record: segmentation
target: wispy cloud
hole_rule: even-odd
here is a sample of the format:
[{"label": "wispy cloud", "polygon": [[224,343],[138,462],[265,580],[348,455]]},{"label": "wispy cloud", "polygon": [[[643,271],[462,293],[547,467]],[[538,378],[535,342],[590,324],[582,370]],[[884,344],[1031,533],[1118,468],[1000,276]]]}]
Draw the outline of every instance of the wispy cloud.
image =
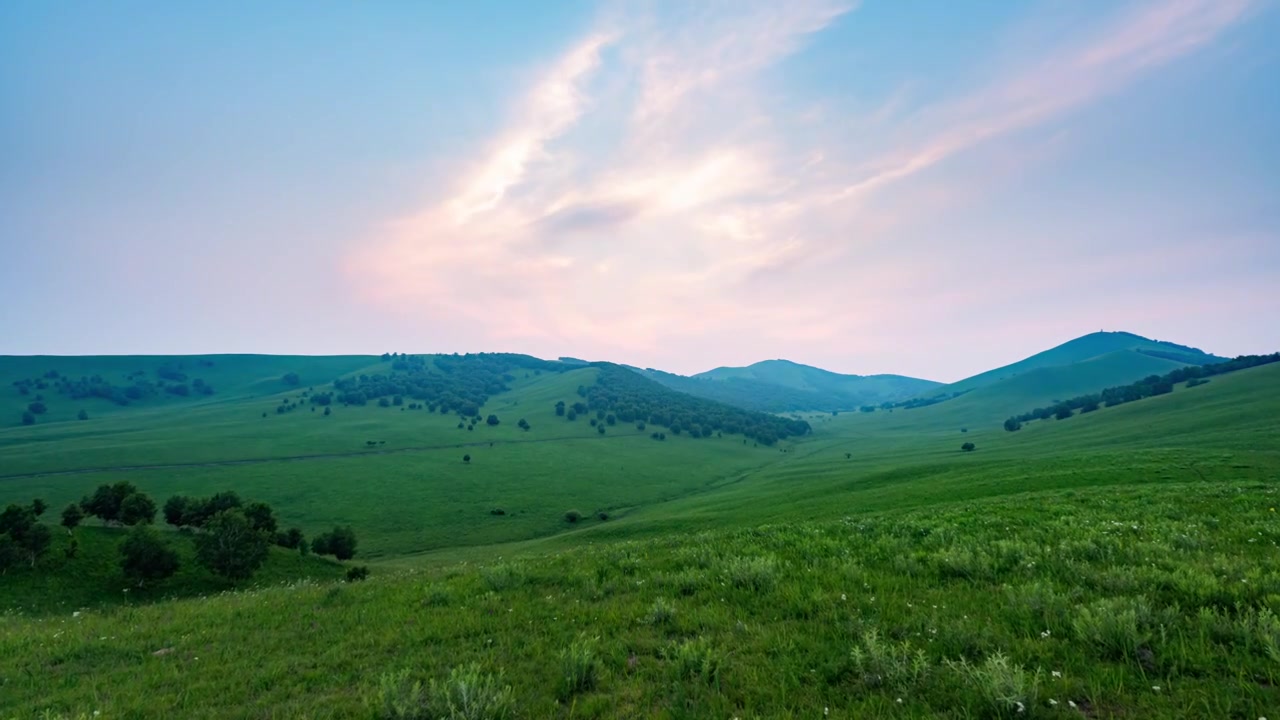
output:
[{"label": "wispy cloud", "polygon": [[[947,191],[919,181],[951,158],[1052,121],[1131,85],[1151,71],[1207,44],[1248,13],[1249,0],[1180,0],[1125,8],[1095,32],[1020,62],[982,87],[923,103],[897,93],[863,120],[881,128],[877,143],[852,143],[829,133],[798,134],[793,129],[813,122],[812,107],[773,107],[765,99],[764,76],[835,22],[858,20],[851,3],[738,3],[680,11],[682,16],[615,17],[566,52],[515,106],[508,126],[468,164],[461,180],[360,246],[347,265],[366,298],[427,317],[464,317],[497,346],[507,339],[530,338],[568,345],[587,338],[601,352],[623,348],[637,358],[657,355],[666,344],[703,343],[709,353],[736,341],[764,354],[773,342],[827,343],[851,333],[874,331],[885,297],[911,285],[944,300],[955,300],[932,289],[929,264],[884,251],[893,234]],[[871,200],[893,187],[894,202],[879,206]]]}]

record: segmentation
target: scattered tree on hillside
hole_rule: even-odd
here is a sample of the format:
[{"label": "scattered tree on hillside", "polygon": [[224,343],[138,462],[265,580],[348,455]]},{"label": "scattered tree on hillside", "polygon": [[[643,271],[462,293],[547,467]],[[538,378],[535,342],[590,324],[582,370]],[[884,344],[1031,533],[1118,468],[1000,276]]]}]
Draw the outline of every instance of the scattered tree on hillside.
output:
[{"label": "scattered tree on hillside", "polygon": [[99,518],[105,524],[119,522],[123,502],[128,497],[138,492],[137,488],[131,483],[127,481],[121,481],[111,485],[104,484],[99,486],[91,497],[84,498],[81,503],[86,514]]},{"label": "scattered tree on hillside", "polygon": [[234,582],[249,579],[265,561],[269,548],[268,538],[265,534],[254,529],[241,510],[234,508],[221,511],[211,517],[205,525],[206,532],[196,535],[197,562],[211,571]]},{"label": "scattered tree on hillside", "polygon": [[284,532],[278,533],[275,541],[278,546],[290,549],[297,549],[306,544],[305,538],[302,532],[299,528],[294,527]]},{"label": "scattered tree on hillside", "polygon": [[471,461],[471,456],[468,454],[464,454],[463,458],[463,462],[469,464]]},{"label": "scattered tree on hillside", "polygon": [[525,431],[530,430],[530,425],[525,418],[521,418],[517,424],[519,428]]},{"label": "scattered tree on hillside", "polygon": [[976,445],[971,442],[965,442],[961,447],[962,451],[969,452],[976,450]]},{"label": "scattered tree on hillside", "polygon": [[603,435],[606,433],[605,425],[603,424],[598,424],[597,427],[596,425],[598,434]]},{"label": "scattered tree on hillside", "polygon": [[1017,418],[1011,417],[1004,422],[1004,429],[1011,432],[1020,430],[1022,426],[1021,422],[1018,421]]},{"label": "scattered tree on hillside", "polygon": [[566,403],[562,400],[555,403],[555,412],[556,416],[564,416],[566,413]]},{"label": "scattered tree on hillside", "polygon": [[29,411],[24,411],[22,414],[22,424],[29,426],[35,424],[36,420],[35,416]]},{"label": "scattered tree on hillside", "polygon": [[267,504],[263,502],[251,502],[244,506],[243,511],[254,530],[272,535],[276,532],[277,524],[273,509]]},{"label": "scattered tree on hillside", "polygon": [[318,555],[332,555],[338,559],[345,561],[355,556],[357,540],[353,530],[350,526],[344,527],[336,526],[333,530],[319,535],[312,541],[312,551]]},{"label": "scattered tree on hillside", "polygon": [[[38,522],[32,507],[10,504],[0,515],[0,538],[8,537],[10,549],[4,551],[17,557],[25,557],[33,569],[38,558],[46,552],[51,542],[51,532],[47,526]],[[6,569],[8,565],[0,565],[0,570]],[[9,564],[13,564],[17,561],[10,559]]]},{"label": "scattered tree on hillside", "polygon": [[1063,420],[1072,417],[1074,413],[1073,409],[1068,404],[1062,404],[1057,407],[1054,416],[1057,420]]},{"label": "scattered tree on hillside", "polygon": [[62,511],[61,518],[61,525],[66,528],[69,534],[81,523],[84,517],[84,513],[80,506],[76,503],[71,503]]},{"label": "scattered tree on hillside", "polygon": [[489,414],[485,422],[490,426],[496,426],[500,424],[500,421],[496,414]]},{"label": "scattered tree on hillside", "polygon": [[326,406],[323,413],[324,416],[329,416],[331,413],[331,408],[327,406]]},{"label": "scattered tree on hillside", "polygon": [[35,402],[29,403],[27,410],[31,413],[36,415],[45,414],[47,411],[47,406],[42,402]]},{"label": "scattered tree on hillside", "polygon": [[32,501],[31,507],[33,514],[37,517],[42,516],[48,507],[47,503],[41,498],[37,498]]},{"label": "scattered tree on hillside", "polygon": [[121,565],[125,577],[132,581],[136,581],[137,587],[143,587],[145,582],[162,580],[171,576],[177,571],[179,564],[177,553],[165,543],[156,530],[148,525],[139,525],[132,530],[120,547]]},{"label": "scattered tree on hillside", "polygon": [[77,419],[83,421],[88,420],[89,418],[87,411],[81,408],[77,415]]},{"label": "scattered tree on hillside", "polygon": [[571,523],[576,523],[581,517],[581,513],[576,510],[570,510],[564,513],[564,517],[565,521]]},{"label": "scattered tree on hillside", "polygon": [[283,383],[291,387],[297,387],[300,383],[300,376],[295,372],[289,372],[284,374],[281,379]]},{"label": "scattered tree on hillside", "polygon": [[121,503],[118,518],[121,523],[127,526],[132,526],[142,524],[149,524],[153,522],[157,511],[157,507],[153,500],[143,493],[136,492],[127,495]]},{"label": "scattered tree on hillside", "polygon": [[191,515],[191,505],[192,501],[188,496],[171,496],[165,503],[162,510],[166,523],[180,528],[186,524]]}]

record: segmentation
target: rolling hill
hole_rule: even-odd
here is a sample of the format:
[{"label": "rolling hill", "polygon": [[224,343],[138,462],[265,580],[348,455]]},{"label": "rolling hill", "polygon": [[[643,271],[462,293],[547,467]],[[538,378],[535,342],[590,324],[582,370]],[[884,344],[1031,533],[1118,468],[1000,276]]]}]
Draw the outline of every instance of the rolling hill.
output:
[{"label": "rolling hill", "polygon": [[811,410],[831,411],[856,409],[860,406],[900,400],[918,395],[938,386],[937,382],[896,375],[844,375],[785,360],[768,360],[744,367],[723,367],[691,376],[682,376],[651,369],[633,369],[670,388],[693,395],[764,412],[789,412]]},{"label": "rolling hill", "polygon": [[[1014,363],[975,375],[960,381],[932,389],[923,395],[937,395],[963,393],[1010,379],[1038,369],[1079,364],[1113,353],[1126,351],[1169,362],[1143,364],[1139,359],[1131,358],[1086,367],[1076,386],[1092,383],[1095,389],[1136,380],[1144,374],[1142,367],[1162,367],[1168,369],[1183,365],[1212,363],[1225,359],[1204,352],[1198,349],[1163,341],[1153,340],[1127,332],[1099,332],[1082,336]],[[1053,381],[1062,382],[1061,375]],[[1137,374],[1131,374],[1133,368],[1137,368]],[[1157,368],[1149,372],[1162,372]]]}]

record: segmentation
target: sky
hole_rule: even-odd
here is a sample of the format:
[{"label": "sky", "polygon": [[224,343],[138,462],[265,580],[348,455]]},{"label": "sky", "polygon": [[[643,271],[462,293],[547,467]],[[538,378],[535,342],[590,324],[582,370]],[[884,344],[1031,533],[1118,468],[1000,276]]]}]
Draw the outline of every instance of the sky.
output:
[{"label": "sky", "polygon": [[950,382],[1098,330],[1123,330],[1231,356],[1280,350],[1280,10],[1275,0],[1018,0],[965,3],[883,0],[672,2],[393,2],[59,3],[11,0],[0,9],[0,354],[512,352],[613,361],[685,373],[779,357],[855,374],[897,373]]}]

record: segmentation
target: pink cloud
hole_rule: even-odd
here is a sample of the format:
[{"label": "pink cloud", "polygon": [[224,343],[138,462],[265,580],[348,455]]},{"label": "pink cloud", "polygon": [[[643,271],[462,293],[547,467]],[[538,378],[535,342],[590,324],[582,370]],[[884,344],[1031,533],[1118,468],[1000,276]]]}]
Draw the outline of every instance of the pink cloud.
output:
[{"label": "pink cloud", "polygon": [[[857,338],[869,349],[896,335],[894,323],[923,326],[972,301],[978,292],[945,283],[952,267],[893,248],[904,228],[971,187],[949,188],[920,180],[952,158],[1039,125],[1123,89],[1160,65],[1195,50],[1241,19],[1251,5],[1247,0],[1186,0],[1124,12],[1096,35],[1074,40],[1016,68],[987,86],[904,112],[908,96],[899,92],[855,125],[880,134],[857,145],[823,131],[812,106],[796,109],[766,107],[760,74],[804,48],[805,41],[852,10],[850,3],[746,3],[717,11],[693,10],[677,21],[618,17],[565,52],[516,105],[507,127],[470,162],[455,187],[443,187],[417,211],[387,224],[346,261],[360,295],[375,305],[405,309],[422,318],[465,322],[496,343],[529,347],[592,347],[598,357],[622,352],[625,359],[661,358],[666,348],[699,345],[703,354],[772,356],[777,347],[819,348]],[[607,126],[610,133],[578,132],[590,121]],[[806,124],[819,126],[812,134],[787,131]]]}]

